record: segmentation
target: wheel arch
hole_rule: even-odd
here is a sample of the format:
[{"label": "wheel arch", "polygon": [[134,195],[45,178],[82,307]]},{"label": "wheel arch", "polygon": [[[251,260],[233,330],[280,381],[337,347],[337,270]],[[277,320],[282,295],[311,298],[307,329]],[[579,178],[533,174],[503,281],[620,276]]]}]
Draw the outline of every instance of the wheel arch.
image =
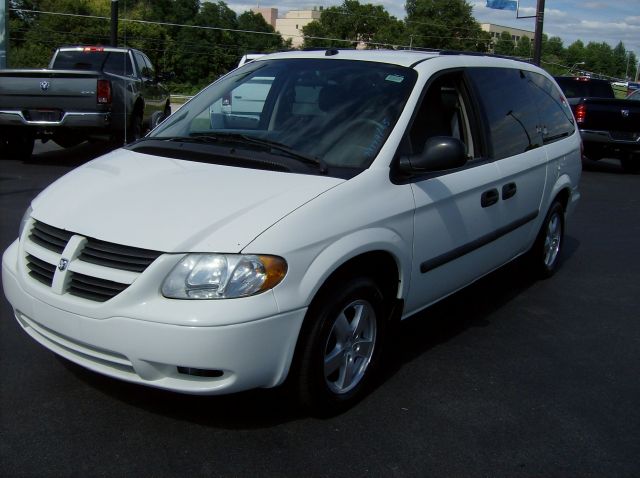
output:
[{"label": "wheel arch", "polygon": [[343,237],[316,252],[311,263],[302,266],[293,273],[290,280],[297,282],[297,287],[287,289],[286,295],[277,297],[279,303],[285,308],[299,306],[301,299],[308,307],[317,297],[320,292],[340,278],[350,274],[368,275],[377,280],[390,300],[399,299],[405,296],[408,289],[411,271],[411,245],[407,243],[395,231],[385,228],[371,228],[353,233]]}]

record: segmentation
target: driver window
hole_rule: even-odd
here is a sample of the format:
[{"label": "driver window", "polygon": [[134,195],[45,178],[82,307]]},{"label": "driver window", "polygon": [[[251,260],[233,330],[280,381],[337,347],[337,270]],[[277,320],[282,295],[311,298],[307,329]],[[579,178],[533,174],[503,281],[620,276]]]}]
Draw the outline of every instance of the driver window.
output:
[{"label": "driver window", "polygon": [[465,144],[468,156],[472,159],[475,155],[473,141],[470,132],[470,122],[467,108],[463,99],[461,81],[458,74],[441,76],[429,85],[410,130],[406,146],[413,155],[422,153],[426,142],[430,137],[443,136],[455,137]]}]

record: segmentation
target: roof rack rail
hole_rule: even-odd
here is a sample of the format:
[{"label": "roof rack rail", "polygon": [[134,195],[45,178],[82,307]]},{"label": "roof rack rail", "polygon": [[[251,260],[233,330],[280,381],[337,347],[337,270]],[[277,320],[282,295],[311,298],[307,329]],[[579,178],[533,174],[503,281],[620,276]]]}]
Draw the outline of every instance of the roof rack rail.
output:
[{"label": "roof rack rail", "polygon": [[511,56],[494,54],[490,53],[482,52],[464,51],[458,50],[439,50],[440,55],[457,55],[478,56],[498,58],[506,59],[528,63],[530,61],[524,60],[526,59]]}]

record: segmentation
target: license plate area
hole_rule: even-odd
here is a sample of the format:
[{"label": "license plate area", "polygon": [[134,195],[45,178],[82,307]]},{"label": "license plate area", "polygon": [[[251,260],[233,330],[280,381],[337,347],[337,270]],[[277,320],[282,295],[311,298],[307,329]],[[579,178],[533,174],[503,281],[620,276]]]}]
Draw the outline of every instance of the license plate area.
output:
[{"label": "license plate area", "polygon": [[28,110],[24,112],[25,117],[27,121],[42,122],[60,122],[64,113],[60,110],[56,109],[38,109],[36,110]]}]

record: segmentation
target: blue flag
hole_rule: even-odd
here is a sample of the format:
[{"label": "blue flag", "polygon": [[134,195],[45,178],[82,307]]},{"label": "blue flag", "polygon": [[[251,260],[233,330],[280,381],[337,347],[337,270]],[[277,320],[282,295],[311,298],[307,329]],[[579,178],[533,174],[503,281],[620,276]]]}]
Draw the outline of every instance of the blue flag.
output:
[{"label": "blue flag", "polygon": [[486,7],[488,8],[504,10],[510,10],[517,11],[517,0],[486,0]]}]

